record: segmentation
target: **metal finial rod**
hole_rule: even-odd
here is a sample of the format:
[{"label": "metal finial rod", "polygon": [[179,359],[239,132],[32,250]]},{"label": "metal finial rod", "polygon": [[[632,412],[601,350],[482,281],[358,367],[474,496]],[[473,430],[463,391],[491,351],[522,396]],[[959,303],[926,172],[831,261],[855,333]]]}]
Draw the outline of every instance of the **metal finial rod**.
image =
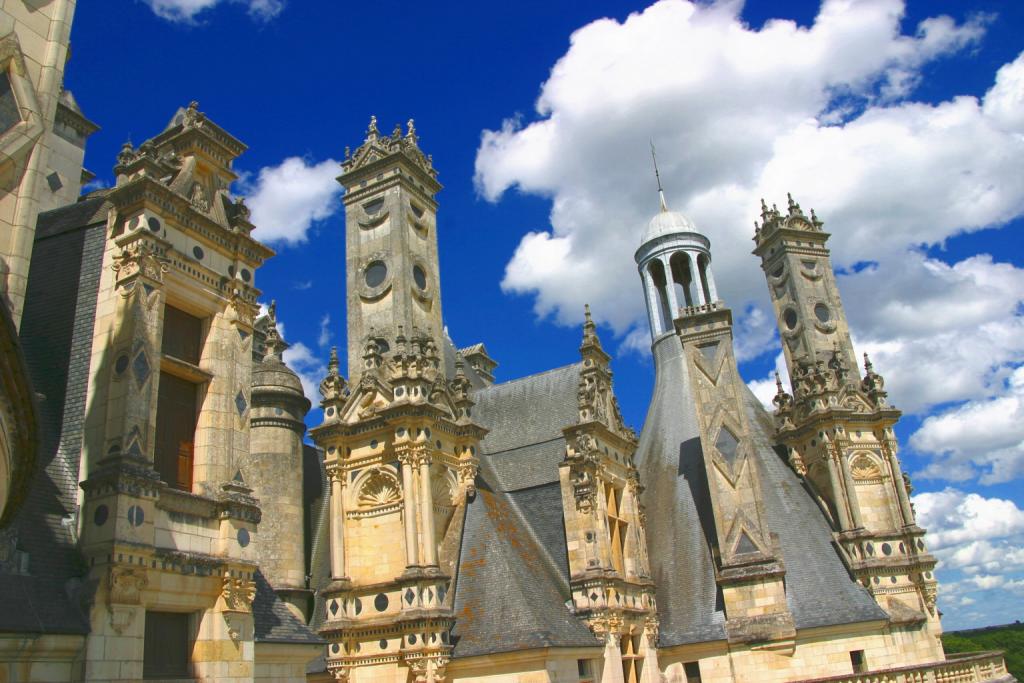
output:
[{"label": "metal finial rod", "polygon": [[665,199],[663,190],[660,179],[660,175],[657,163],[655,146],[652,139],[650,142],[651,152],[659,195],[660,205],[661,211],[668,211]]}]

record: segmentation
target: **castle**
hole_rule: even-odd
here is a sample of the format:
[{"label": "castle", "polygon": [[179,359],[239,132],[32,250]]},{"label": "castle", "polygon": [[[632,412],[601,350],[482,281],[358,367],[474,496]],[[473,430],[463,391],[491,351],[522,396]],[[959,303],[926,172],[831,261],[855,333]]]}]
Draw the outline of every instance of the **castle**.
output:
[{"label": "castle", "polygon": [[305,435],[309,399],[285,362],[273,304],[261,316],[255,275],[273,250],[253,239],[249,209],[230,193],[233,162],[246,147],[190,103],[156,136],[117,155],[114,187],[80,196],[85,141],[95,128],[60,84],[74,2],[54,0],[36,12],[10,1],[0,11],[0,182],[0,276],[0,681],[242,681],[680,683],[742,681],[1012,681],[998,652],[945,657],[928,536],[917,526],[892,427],[900,417],[868,359],[859,368],[829,257],[824,223],[790,198],[785,212],[763,205],[753,241],[775,309],[793,393],[779,384],[773,413],[765,410],[739,377],[733,350],[731,311],[716,293],[711,240],[661,198],[634,254],[651,330],[657,384],[641,434],[624,425],[614,393],[610,363],[587,309],[577,363],[500,384],[484,343],[458,347],[443,328],[436,220],[440,182],[412,123],[383,135],[372,119],[363,141],[344,161],[347,309],[347,368],[334,350],[321,386],[323,421]]}]

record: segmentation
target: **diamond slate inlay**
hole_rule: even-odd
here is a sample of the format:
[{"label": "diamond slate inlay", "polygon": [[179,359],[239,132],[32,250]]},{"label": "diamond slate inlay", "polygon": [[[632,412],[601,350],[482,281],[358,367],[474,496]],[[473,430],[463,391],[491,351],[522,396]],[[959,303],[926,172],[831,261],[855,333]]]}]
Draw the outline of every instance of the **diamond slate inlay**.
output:
[{"label": "diamond slate inlay", "polygon": [[138,383],[141,385],[145,383],[151,374],[151,369],[147,358],[145,352],[140,352],[135,358],[132,367],[134,375]]},{"label": "diamond slate inlay", "polygon": [[723,426],[720,430],[715,443],[717,449],[727,461],[732,467],[737,456],[739,442],[737,438],[727,427]]},{"label": "diamond slate inlay", "polygon": [[244,393],[240,390],[236,396],[235,400],[235,404],[238,412],[241,417],[247,408],[247,402]]}]

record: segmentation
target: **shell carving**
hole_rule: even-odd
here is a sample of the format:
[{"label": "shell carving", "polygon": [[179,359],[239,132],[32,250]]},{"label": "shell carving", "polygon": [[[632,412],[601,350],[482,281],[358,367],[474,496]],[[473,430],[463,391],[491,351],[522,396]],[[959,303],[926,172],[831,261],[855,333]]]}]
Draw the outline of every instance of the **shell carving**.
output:
[{"label": "shell carving", "polygon": [[381,470],[376,470],[369,475],[364,482],[358,494],[358,506],[362,509],[376,508],[398,502],[401,498],[400,486],[396,478],[388,472]]}]

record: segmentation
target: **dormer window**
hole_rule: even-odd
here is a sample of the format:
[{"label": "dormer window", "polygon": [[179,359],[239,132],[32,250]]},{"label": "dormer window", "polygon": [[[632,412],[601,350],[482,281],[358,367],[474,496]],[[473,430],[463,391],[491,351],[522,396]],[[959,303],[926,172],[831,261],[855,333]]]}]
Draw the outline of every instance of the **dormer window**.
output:
[{"label": "dormer window", "polygon": [[161,349],[164,359],[161,368],[158,392],[154,457],[154,467],[168,485],[186,491],[192,490],[195,441],[195,435],[202,395],[210,376],[198,367],[202,353],[204,320],[169,305],[165,309]]}]

